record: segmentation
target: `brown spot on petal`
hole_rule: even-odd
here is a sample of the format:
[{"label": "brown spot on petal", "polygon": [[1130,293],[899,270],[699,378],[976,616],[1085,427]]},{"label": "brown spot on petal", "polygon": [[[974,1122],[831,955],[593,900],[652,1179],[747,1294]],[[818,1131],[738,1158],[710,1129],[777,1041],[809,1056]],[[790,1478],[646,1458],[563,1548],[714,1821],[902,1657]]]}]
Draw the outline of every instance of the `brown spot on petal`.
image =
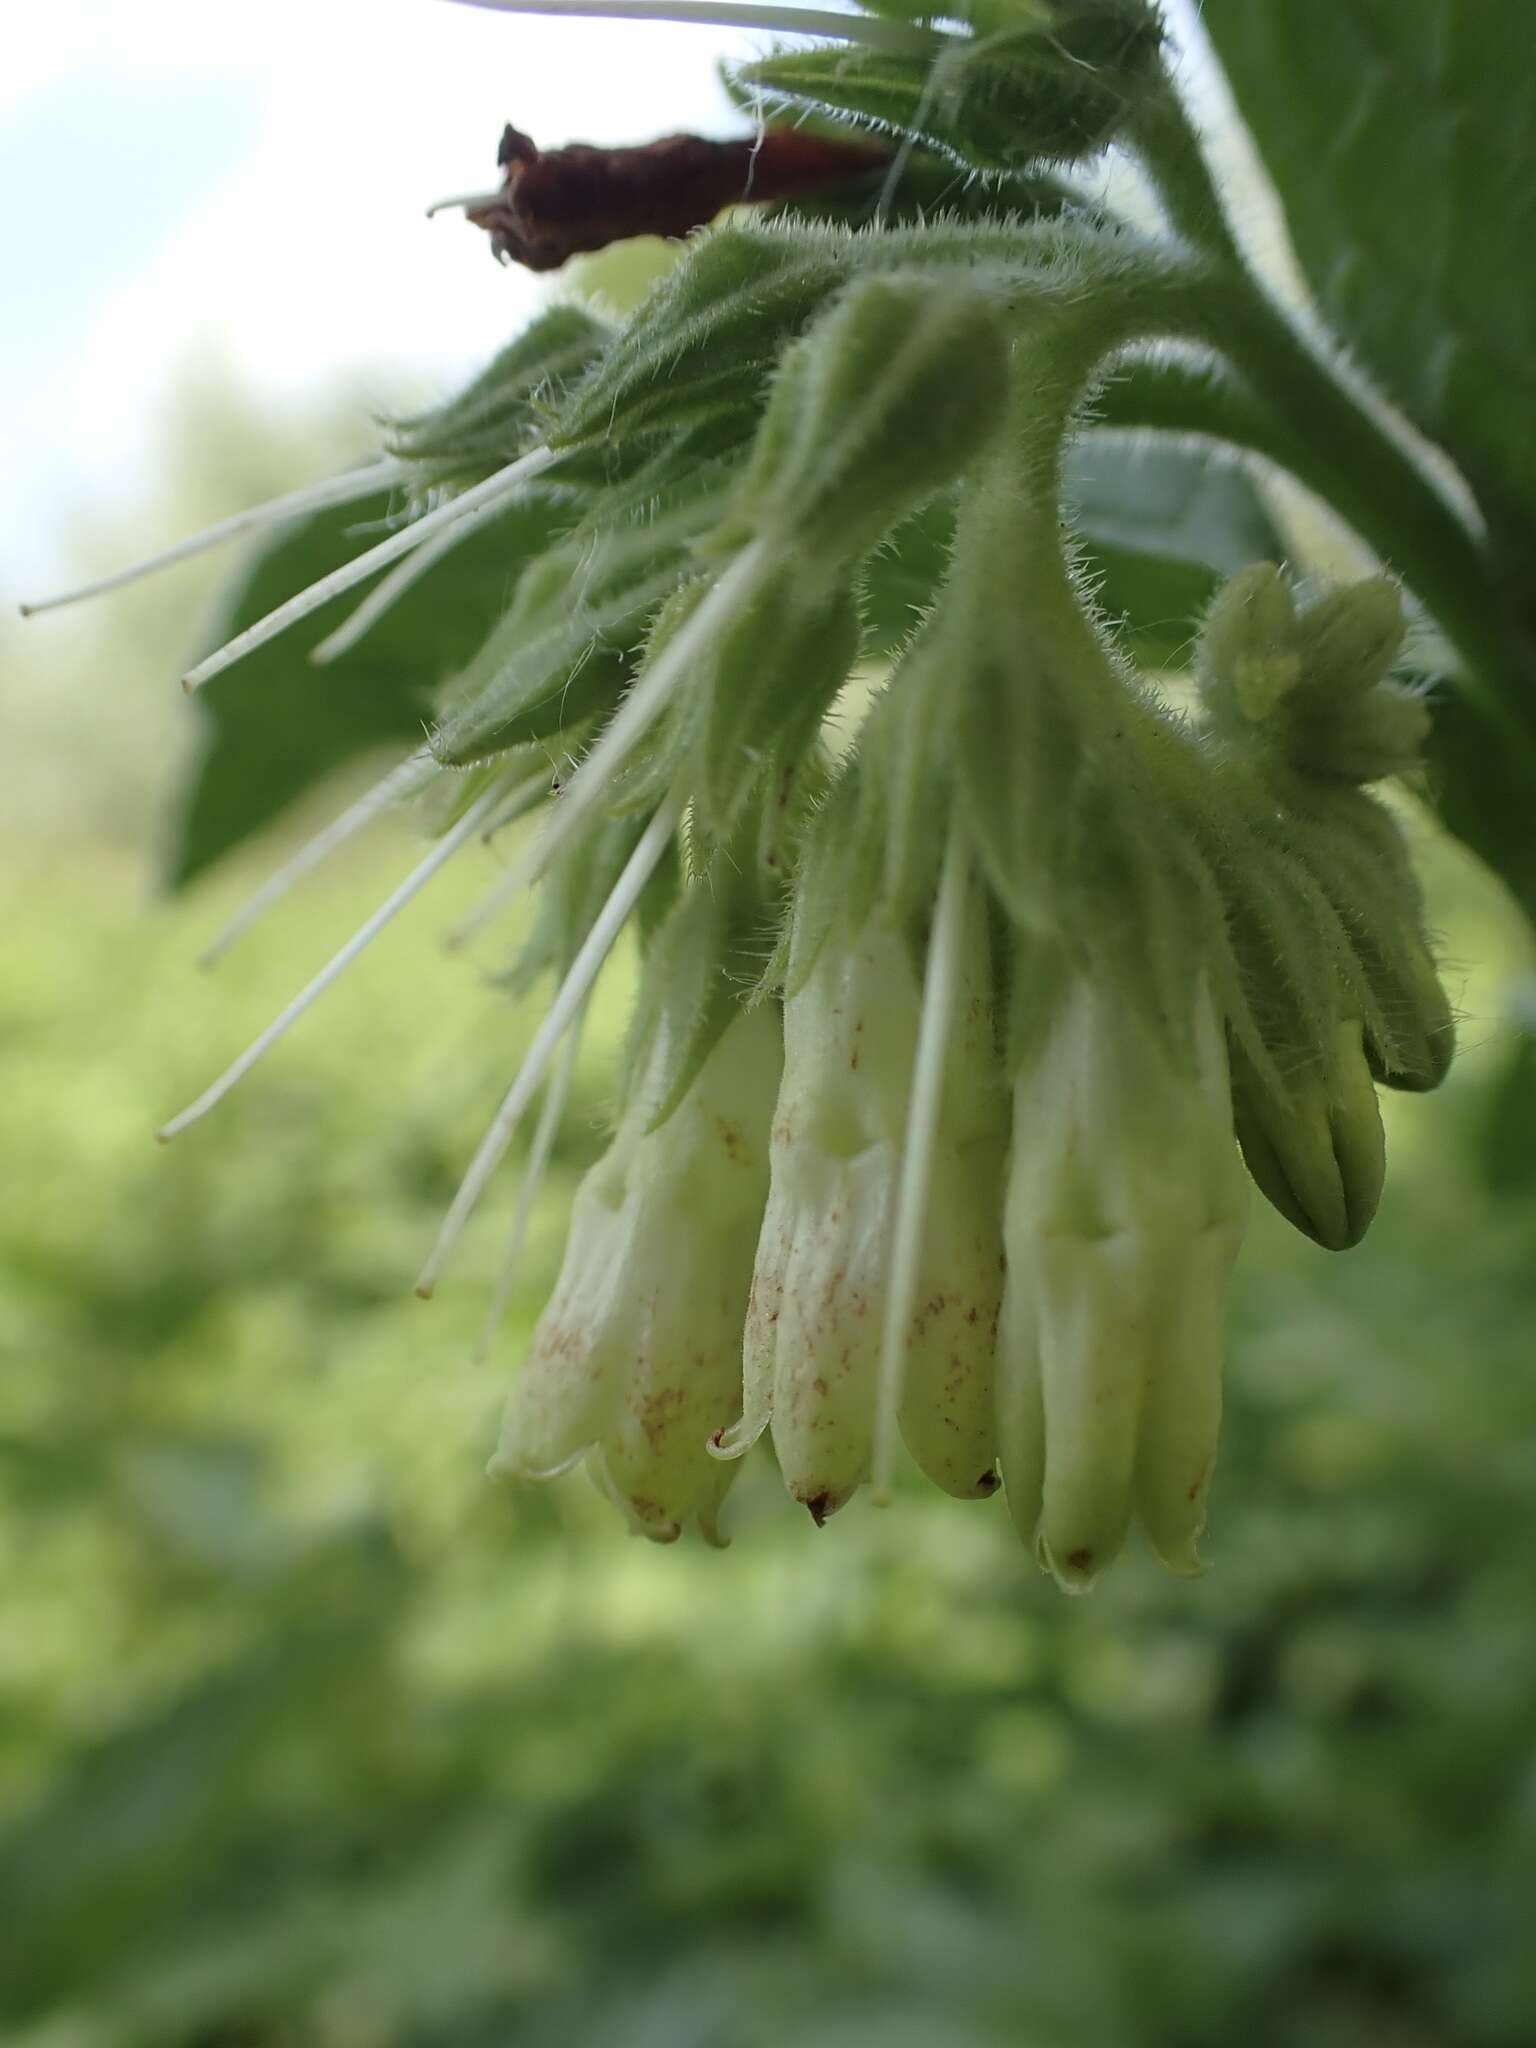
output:
[{"label": "brown spot on petal", "polygon": [[994,1470],[989,1470],[980,1475],[976,1483],[976,1491],[982,1497],[990,1496],[997,1490],[1001,1483],[998,1473]]},{"label": "brown spot on petal", "polygon": [[1065,1562],[1073,1572],[1085,1574],[1091,1569],[1094,1559],[1092,1549],[1080,1548],[1068,1554]]},{"label": "brown spot on petal", "polygon": [[833,1506],[832,1496],[829,1491],[824,1490],[807,1499],[804,1503],[815,1525],[819,1528],[823,1526]]}]

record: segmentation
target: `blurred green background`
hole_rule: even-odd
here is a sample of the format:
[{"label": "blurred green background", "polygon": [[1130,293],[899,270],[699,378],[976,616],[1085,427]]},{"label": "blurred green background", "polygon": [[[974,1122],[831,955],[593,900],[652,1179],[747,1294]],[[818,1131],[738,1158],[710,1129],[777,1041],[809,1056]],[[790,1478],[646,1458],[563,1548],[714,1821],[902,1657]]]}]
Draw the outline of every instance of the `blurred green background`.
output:
[{"label": "blurred green background", "polygon": [[[1088,1601],[1063,1600],[1019,1549],[1000,1503],[956,1504],[912,1486],[883,1514],[858,1501],[821,1533],[783,1499],[763,1451],[733,1496],[729,1552],[636,1543],[581,1478],[505,1493],[482,1481],[500,1397],[554,1271],[570,1187],[598,1146],[625,976],[609,986],[501,1345],[487,1364],[470,1360],[498,1249],[488,1220],[435,1305],[412,1301],[410,1282],[485,1114],[536,1020],[489,985],[500,952],[449,958],[439,934],[490,873],[483,855],[447,876],[218,1114],[164,1152],[149,1133],[225,1063],[416,858],[408,825],[386,821],[255,929],[211,977],[193,970],[196,951],[344,785],[173,901],[150,887],[192,725],[173,679],[219,571],[201,564],[76,617],[0,628],[16,796],[1,830],[5,1172],[0,1188],[0,2038],[11,2048],[859,2048],[1529,2044],[1536,2034],[1536,1077],[1516,1019],[1530,953],[1496,889],[1416,819],[1467,1050],[1440,1096],[1392,1104],[1390,1191],[1365,1246],[1334,1259],[1257,1209],[1237,1291],[1229,1418],[1203,1581],[1180,1584],[1133,1556]],[[367,445],[344,392],[286,420],[195,385],[164,435],[162,480],[129,531],[81,533],[84,567]]]}]

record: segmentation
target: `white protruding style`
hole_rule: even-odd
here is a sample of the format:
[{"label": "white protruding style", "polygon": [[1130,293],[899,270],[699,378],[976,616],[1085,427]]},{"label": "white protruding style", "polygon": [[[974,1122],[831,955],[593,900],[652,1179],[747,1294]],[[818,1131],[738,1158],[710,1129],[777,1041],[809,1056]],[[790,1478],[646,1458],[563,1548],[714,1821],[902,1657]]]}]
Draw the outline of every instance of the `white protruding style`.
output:
[{"label": "white protruding style", "polygon": [[379,814],[423,784],[438,768],[427,749],[419,749],[401,762],[283,863],[218,933],[198,957],[198,966],[211,968],[266,911],[333,852]]},{"label": "white protruding style", "polygon": [[19,605],[22,616],[30,616],[86,600],[127,585],[244,534],[333,507],[348,504],[404,483],[410,472],[405,462],[385,457],[347,473],[296,490],[237,513],[121,569],[54,596]]},{"label": "white protruding style", "polygon": [[518,1073],[507,1092],[458,1189],[415,1289],[422,1298],[430,1298],[443,1266],[485,1190],[537,1088],[561,1038],[576,1017],[617,938],[676,831],[682,807],[680,799],[671,796],[655,813],[588,933],[539,1028]]},{"label": "white protruding style", "polygon": [[442,212],[455,209],[472,210],[486,210],[496,205],[507,196],[503,187],[490,191],[472,192],[448,196],[433,202],[425,209],[427,218],[432,218]]},{"label": "white protruding style", "polygon": [[897,1445],[906,1355],[917,1300],[936,1136],[943,1099],[944,1070],[959,983],[969,861],[962,830],[957,821],[950,831],[932,925],[893,1223],[878,1375],[871,1471],[871,1498],[879,1505],[888,1504]]},{"label": "white protruding style", "polygon": [[450,947],[464,945],[504,904],[536,881],[602,798],[613,779],[717,633],[751,596],[755,586],[773,562],[765,543],[754,540],[735,557],[691,615],[644,670],[561,793],[545,830],[488,895],[449,934]]},{"label": "white protruding style", "polygon": [[488,1312],[472,1354],[472,1362],[479,1365],[488,1357],[511,1297],[532,1213],[564,1111],[581,1044],[586,1012],[584,1004],[567,1034],[562,1056],[548,1083],[523,1170]]},{"label": "white protruding style", "polygon": [[524,484],[556,460],[554,451],[541,446],[446,502],[288,600],[205,658],[183,677],[183,688],[192,692],[305,617],[439,534],[446,527],[454,527],[456,540],[465,538],[473,527],[501,508]]},{"label": "white protruding style", "polygon": [[791,6],[742,4],[742,0],[457,0],[461,4],[510,13],[621,20],[661,21],[833,39],[901,53],[930,51],[936,39],[933,33],[911,24],[867,14]]},{"label": "white protruding style", "polygon": [[326,666],[354,648],[393,607],[406,592],[469,536],[465,528],[453,521],[391,569],[346,619],[329,635],[311,649],[307,659],[314,666]]},{"label": "white protruding style", "polygon": [[409,875],[341,949],[234,1062],[194,1102],[158,1130],[159,1141],[168,1142],[212,1110],[324,992],[479,828],[484,818],[505,792],[505,777],[482,794]]}]

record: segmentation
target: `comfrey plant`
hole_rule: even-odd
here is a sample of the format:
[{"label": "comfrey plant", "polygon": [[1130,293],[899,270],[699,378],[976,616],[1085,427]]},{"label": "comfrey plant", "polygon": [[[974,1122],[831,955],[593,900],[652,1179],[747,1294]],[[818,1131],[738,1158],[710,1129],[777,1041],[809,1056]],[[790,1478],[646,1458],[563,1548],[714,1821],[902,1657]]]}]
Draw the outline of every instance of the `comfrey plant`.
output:
[{"label": "comfrey plant", "polygon": [[[1453,1025],[1395,816],[1372,791],[1417,770],[1432,728],[1421,669],[1402,666],[1409,613],[1430,615],[1496,707],[1517,633],[1476,523],[1254,282],[1171,81],[1164,25],[1144,0],[976,0],[935,14],[891,0],[858,13],[558,2],[561,10],[750,20],[811,39],[730,74],[740,103],[765,123],[764,158],[797,210],[760,207],[697,233],[631,319],[609,327],[569,304],[537,318],[470,388],[429,416],[398,425],[383,460],[252,518],[334,522],[387,500],[382,540],[333,526],[346,560],[306,588],[264,599],[188,686],[326,623],[315,658],[342,663],[410,615],[431,628],[422,666],[441,676],[428,741],[325,837],[326,846],[394,799],[441,789],[434,844],[359,936],[165,1136],[204,1114],[446,859],[518,815],[543,818],[479,917],[538,882],[540,911],[519,977],[551,976],[552,996],[421,1276],[428,1294],[542,1089],[509,1256],[559,1118],[565,1081],[596,976],[632,927],[641,979],[610,1148],[581,1184],[563,1266],[514,1387],[495,1467],[538,1480],[582,1460],[638,1531],[670,1541],[694,1521],[712,1538],[739,1459],[766,1433],[790,1491],[819,1525],[863,1487],[888,1495],[901,1451],[962,1500],[1005,1489],[1009,1513],[1064,1588],[1089,1587],[1139,1524],[1176,1572],[1195,1569],[1220,1428],[1223,1317],[1251,1184],[1319,1245],[1361,1239],[1382,1187],[1380,1088],[1431,1089],[1446,1074]],[[1176,451],[1204,503],[1249,509],[1223,519],[1212,557],[1235,571],[1207,602],[1183,660],[1196,694],[1179,710],[1150,679],[1102,465],[1137,479],[1102,430],[1174,431],[1286,467],[1356,529],[1384,571],[1341,587],[1306,586],[1249,540],[1264,524],[1245,474]],[[671,138],[627,184],[625,154],[560,153],[566,174],[510,129],[503,185],[465,203],[505,253],[548,265],[654,218],[684,227]],[[1127,164],[1159,213],[1133,226],[1102,194],[1124,188]],[[1090,185],[1087,172],[1113,144],[1123,185]],[[370,582],[360,607],[337,626],[334,601]]]}]

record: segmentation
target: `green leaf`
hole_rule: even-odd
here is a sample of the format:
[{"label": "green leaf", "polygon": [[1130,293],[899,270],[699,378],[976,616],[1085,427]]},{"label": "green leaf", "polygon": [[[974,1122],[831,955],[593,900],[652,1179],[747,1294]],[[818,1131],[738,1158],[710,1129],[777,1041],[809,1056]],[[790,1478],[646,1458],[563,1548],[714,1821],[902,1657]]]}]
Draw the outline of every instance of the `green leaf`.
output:
[{"label": "green leaf", "polygon": [[1293,240],[1322,310],[1399,406],[1454,457],[1511,553],[1519,544],[1527,561],[1536,532],[1536,12],[1508,0],[1208,0],[1202,14],[1283,201]]},{"label": "green leaf", "polygon": [[[342,764],[358,756],[421,742],[439,680],[467,660],[506,602],[523,564],[568,517],[545,500],[529,497],[478,530],[407,591],[356,648],[321,669],[308,662],[308,651],[345,619],[364,593],[350,591],[222,674],[198,694],[203,741],[189,776],[167,860],[167,882],[179,887],[277,818],[293,801]],[[375,542],[390,506],[383,496],[316,514],[265,545],[232,586],[199,651],[214,648]]]}]

